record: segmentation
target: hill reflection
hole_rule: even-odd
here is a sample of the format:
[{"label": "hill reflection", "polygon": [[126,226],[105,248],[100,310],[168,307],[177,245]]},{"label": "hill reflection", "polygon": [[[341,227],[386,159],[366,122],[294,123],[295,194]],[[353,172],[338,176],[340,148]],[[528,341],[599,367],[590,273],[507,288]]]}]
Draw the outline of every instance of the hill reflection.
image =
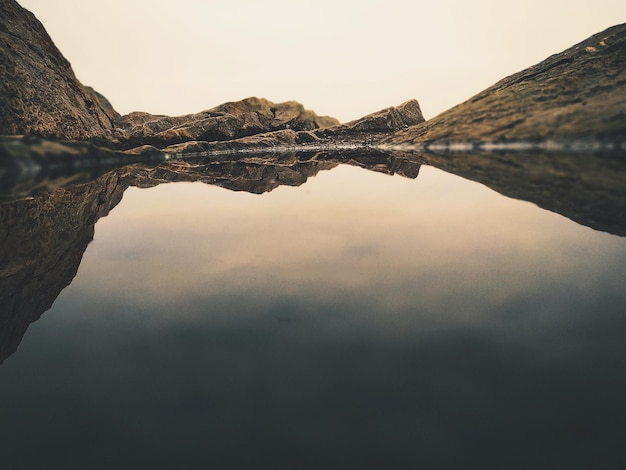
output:
[{"label": "hill reflection", "polygon": [[[95,223],[119,203],[125,190],[130,187],[146,188],[172,182],[200,182],[233,190],[260,194],[284,185],[299,186],[320,172],[342,165],[353,165],[373,171],[416,178],[423,163],[480,183],[507,196],[532,202],[543,208],[563,215],[580,224],[621,236],[626,236],[626,166],[620,155],[545,154],[512,152],[437,155],[406,152],[362,152],[240,155],[173,160],[158,164],[136,164],[115,169],[97,177],[97,171],[91,168],[85,173],[56,171],[46,175],[39,175],[34,185],[17,178],[4,178],[1,197],[6,200],[19,198],[0,205],[0,343],[0,362],[12,354],[17,348],[30,323],[38,319],[52,304],[61,291],[72,282],[87,246],[93,237]],[[37,191],[44,188],[49,190],[23,197],[30,189]]]}]

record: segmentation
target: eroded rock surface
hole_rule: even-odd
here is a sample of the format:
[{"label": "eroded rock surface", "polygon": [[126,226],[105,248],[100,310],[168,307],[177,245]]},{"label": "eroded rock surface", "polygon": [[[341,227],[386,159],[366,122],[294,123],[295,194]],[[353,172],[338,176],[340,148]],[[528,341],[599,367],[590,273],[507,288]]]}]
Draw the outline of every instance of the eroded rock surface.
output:
[{"label": "eroded rock surface", "polygon": [[113,121],[119,117],[105,98],[90,88],[83,86],[76,78],[69,63],[58,50],[40,22],[30,13],[13,0],[0,0],[0,134],[10,135],[33,134],[52,138],[77,140],[110,139],[112,135]]},{"label": "eroded rock surface", "polygon": [[[328,150],[345,148],[350,146],[364,148],[376,143],[391,132],[424,122],[423,116],[417,100],[410,100],[400,105],[384,109],[354,121],[329,127],[310,130],[300,130],[289,128],[277,131],[257,134],[237,139],[214,141],[202,141],[194,140],[165,147],[162,151],[173,154],[183,154],[201,152],[234,152],[252,150],[285,149],[301,149],[314,148]],[[143,151],[151,150],[144,147]]]},{"label": "eroded rock surface", "polygon": [[577,139],[615,140],[626,139],[626,24],[612,27],[532,67],[506,78],[467,101],[426,122],[415,99],[345,124],[329,117],[321,117],[296,102],[277,103],[254,97],[221,105],[199,113],[173,117],[139,112],[120,116],[103,96],[79,83],[69,65],[35,17],[12,0],[0,0],[0,134],[32,134],[61,139],[89,140],[137,155],[162,151],[173,153],[255,150],[273,148],[314,147],[329,149],[351,146],[364,147],[434,142],[483,141],[533,141]]},{"label": "eroded rock surface", "polygon": [[173,117],[136,112],[123,116],[116,121],[116,137],[122,146],[126,148],[149,145],[159,148],[190,141],[218,141],[229,140],[256,134],[285,129],[291,129],[295,131],[309,130],[338,125],[337,119],[325,116],[319,116],[312,111],[306,110],[302,104],[292,101],[277,104],[262,98],[251,97],[240,101],[226,103],[211,109],[195,114]]},{"label": "eroded rock surface", "polygon": [[412,99],[396,107],[390,107],[366,116],[357,120],[344,124],[339,128],[355,132],[386,132],[402,130],[411,126],[419,124],[425,121],[421,109],[417,100]]},{"label": "eroded rock surface", "polygon": [[209,141],[234,139],[255,134],[284,129],[303,131],[339,125],[337,119],[318,115],[296,102],[275,103],[262,98],[248,98],[240,101],[226,103],[199,113],[173,117],[139,112],[120,116],[106,98],[91,88],[83,86],[77,79],[69,63],[55,45],[43,26],[32,13],[22,7],[14,0],[0,0],[0,135],[32,135],[65,140],[87,140],[118,149],[127,149],[149,144],[159,148],[178,143],[197,140]]},{"label": "eroded rock surface", "polygon": [[621,24],[599,33],[563,52],[552,56],[538,64],[504,79],[465,102],[420,125],[398,132],[386,139],[386,143],[405,143],[439,141],[474,141],[572,139],[626,139],[626,24]]}]

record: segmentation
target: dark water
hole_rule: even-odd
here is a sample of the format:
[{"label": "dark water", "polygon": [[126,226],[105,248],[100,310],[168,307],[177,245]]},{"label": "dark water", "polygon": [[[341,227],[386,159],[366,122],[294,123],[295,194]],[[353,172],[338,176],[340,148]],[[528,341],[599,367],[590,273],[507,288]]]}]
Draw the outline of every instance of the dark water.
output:
[{"label": "dark water", "polygon": [[619,159],[534,157],[511,165],[512,156],[496,155],[490,164],[483,156],[423,158],[448,172],[404,158],[344,158],[342,162],[302,157],[270,167],[259,161],[199,167],[192,178],[188,166],[125,169],[90,183],[2,206],[2,280],[4,361],[0,367],[0,450],[2,468],[459,468],[621,468],[626,462],[623,446],[626,426],[626,242],[623,235],[625,169]]}]

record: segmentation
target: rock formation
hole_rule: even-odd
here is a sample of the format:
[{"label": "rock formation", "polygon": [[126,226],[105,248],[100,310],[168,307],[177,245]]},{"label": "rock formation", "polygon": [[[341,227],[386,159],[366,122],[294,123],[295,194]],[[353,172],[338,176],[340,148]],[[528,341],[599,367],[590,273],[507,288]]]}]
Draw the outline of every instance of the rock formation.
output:
[{"label": "rock formation", "polygon": [[133,154],[155,153],[155,149],[173,153],[180,153],[297,147],[339,148],[351,145],[364,147],[437,142],[533,141],[577,139],[618,140],[626,138],[626,24],[612,27],[532,67],[506,78],[467,101],[425,123],[417,102],[413,100],[394,108],[388,108],[355,121],[341,125],[333,118],[319,116],[295,102],[273,103],[263,98],[247,98],[241,101],[227,103],[196,114],[173,117],[136,112],[121,117],[103,96],[78,82],[71,68],[35,17],[12,0],[0,0],[0,134],[31,134],[58,139],[88,140]]},{"label": "rock formation", "polygon": [[[350,122],[329,127],[310,130],[300,130],[289,128],[277,131],[261,133],[237,139],[228,139],[208,141],[204,140],[193,140],[165,147],[161,150],[167,153],[183,155],[189,153],[210,152],[268,151],[272,149],[312,150],[317,149],[330,150],[354,147],[359,148],[365,148],[375,144],[391,133],[424,122],[423,116],[418,102],[412,99],[396,107],[390,107]],[[150,150],[144,147],[143,151]]]},{"label": "rock formation", "polygon": [[531,141],[577,139],[621,140],[626,139],[626,24],[620,24],[597,34],[565,51],[550,57],[538,64],[504,79],[465,102],[424,123],[396,133],[384,140],[390,144],[441,141],[482,141],[527,140]]},{"label": "rock formation", "polygon": [[173,117],[136,112],[121,117],[106,99],[90,87],[85,87],[77,80],[70,64],[58,50],[40,22],[14,0],[0,0],[0,135],[35,135],[49,138],[71,140],[88,140],[110,147],[126,149],[148,144],[160,147],[192,140],[225,140],[282,129],[309,130],[340,124],[335,118],[318,116],[295,101],[276,104],[261,98],[248,98],[238,102],[230,102],[196,114]]},{"label": "rock formation", "polygon": [[152,145],[159,148],[190,141],[214,141],[229,140],[255,134],[284,129],[309,130],[338,125],[338,121],[334,118],[317,116],[313,111],[306,110],[303,105],[294,101],[277,104],[265,99],[252,97],[236,102],[230,102],[196,114],[175,117],[159,116],[136,112],[119,118],[116,122],[116,136],[120,146],[127,148],[145,145]]},{"label": "rock formation", "polygon": [[33,134],[59,139],[85,140],[94,139],[110,139],[114,120],[119,117],[105,98],[90,88],[83,86],[76,78],[69,63],[58,50],[40,22],[28,11],[24,9],[13,0],[0,0],[0,134],[14,135],[23,134]]},{"label": "rock formation", "polygon": [[[47,310],[61,290],[71,282],[93,233],[94,224],[117,204],[127,186],[147,187],[170,181],[201,181],[235,190],[263,193],[282,185],[299,185],[318,172],[344,163],[415,178],[424,163],[482,183],[506,195],[530,201],[596,229],[626,236],[626,198],[623,154],[626,137],[626,25],[615,26],[498,83],[478,95],[426,122],[415,99],[345,124],[328,117],[320,117],[294,102],[276,104],[262,98],[250,98],[218,106],[200,113],[174,117],[135,113],[121,117],[103,96],[81,84],[40,23],[13,0],[0,0],[0,134],[28,136],[0,138],[0,198],[17,199],[0,207],[0,362],[15,350],[29,324]],[[566,141],[574,139],[617,143],[619,154],[531,154],[511,151],[475,152],[472,144],[486,142],[540,142],[548,139]],[[437,155],[430,143],[470,142],[469,152]],[[165,161],[159,165],[135,164],[123,168],[118,165],[139,162],[162,162],[169,154],[194,155],[194,159]],[[86,142],[56,142],[47,139],[81,140]]]}]

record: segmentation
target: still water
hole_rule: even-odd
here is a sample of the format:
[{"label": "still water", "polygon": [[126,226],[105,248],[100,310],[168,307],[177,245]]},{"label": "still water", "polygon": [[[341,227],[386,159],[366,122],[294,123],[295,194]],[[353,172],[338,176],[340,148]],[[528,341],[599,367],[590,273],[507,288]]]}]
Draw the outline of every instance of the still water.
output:
[{"label": "still water", "polygon": [[280,186],[270,192],[255,194],[198,182],[132,185],[109,214],[98,220],[77,272],[39,320],[30,324],[18,348],[0,365],[0,451],[3,468],[293,468],[617,468],[625,464],[626,394],[626,238],[580,224],[528,201],[506,197],[482,184],[423,164],[416,179],[341,164],[317,173],[300,186]]}]

